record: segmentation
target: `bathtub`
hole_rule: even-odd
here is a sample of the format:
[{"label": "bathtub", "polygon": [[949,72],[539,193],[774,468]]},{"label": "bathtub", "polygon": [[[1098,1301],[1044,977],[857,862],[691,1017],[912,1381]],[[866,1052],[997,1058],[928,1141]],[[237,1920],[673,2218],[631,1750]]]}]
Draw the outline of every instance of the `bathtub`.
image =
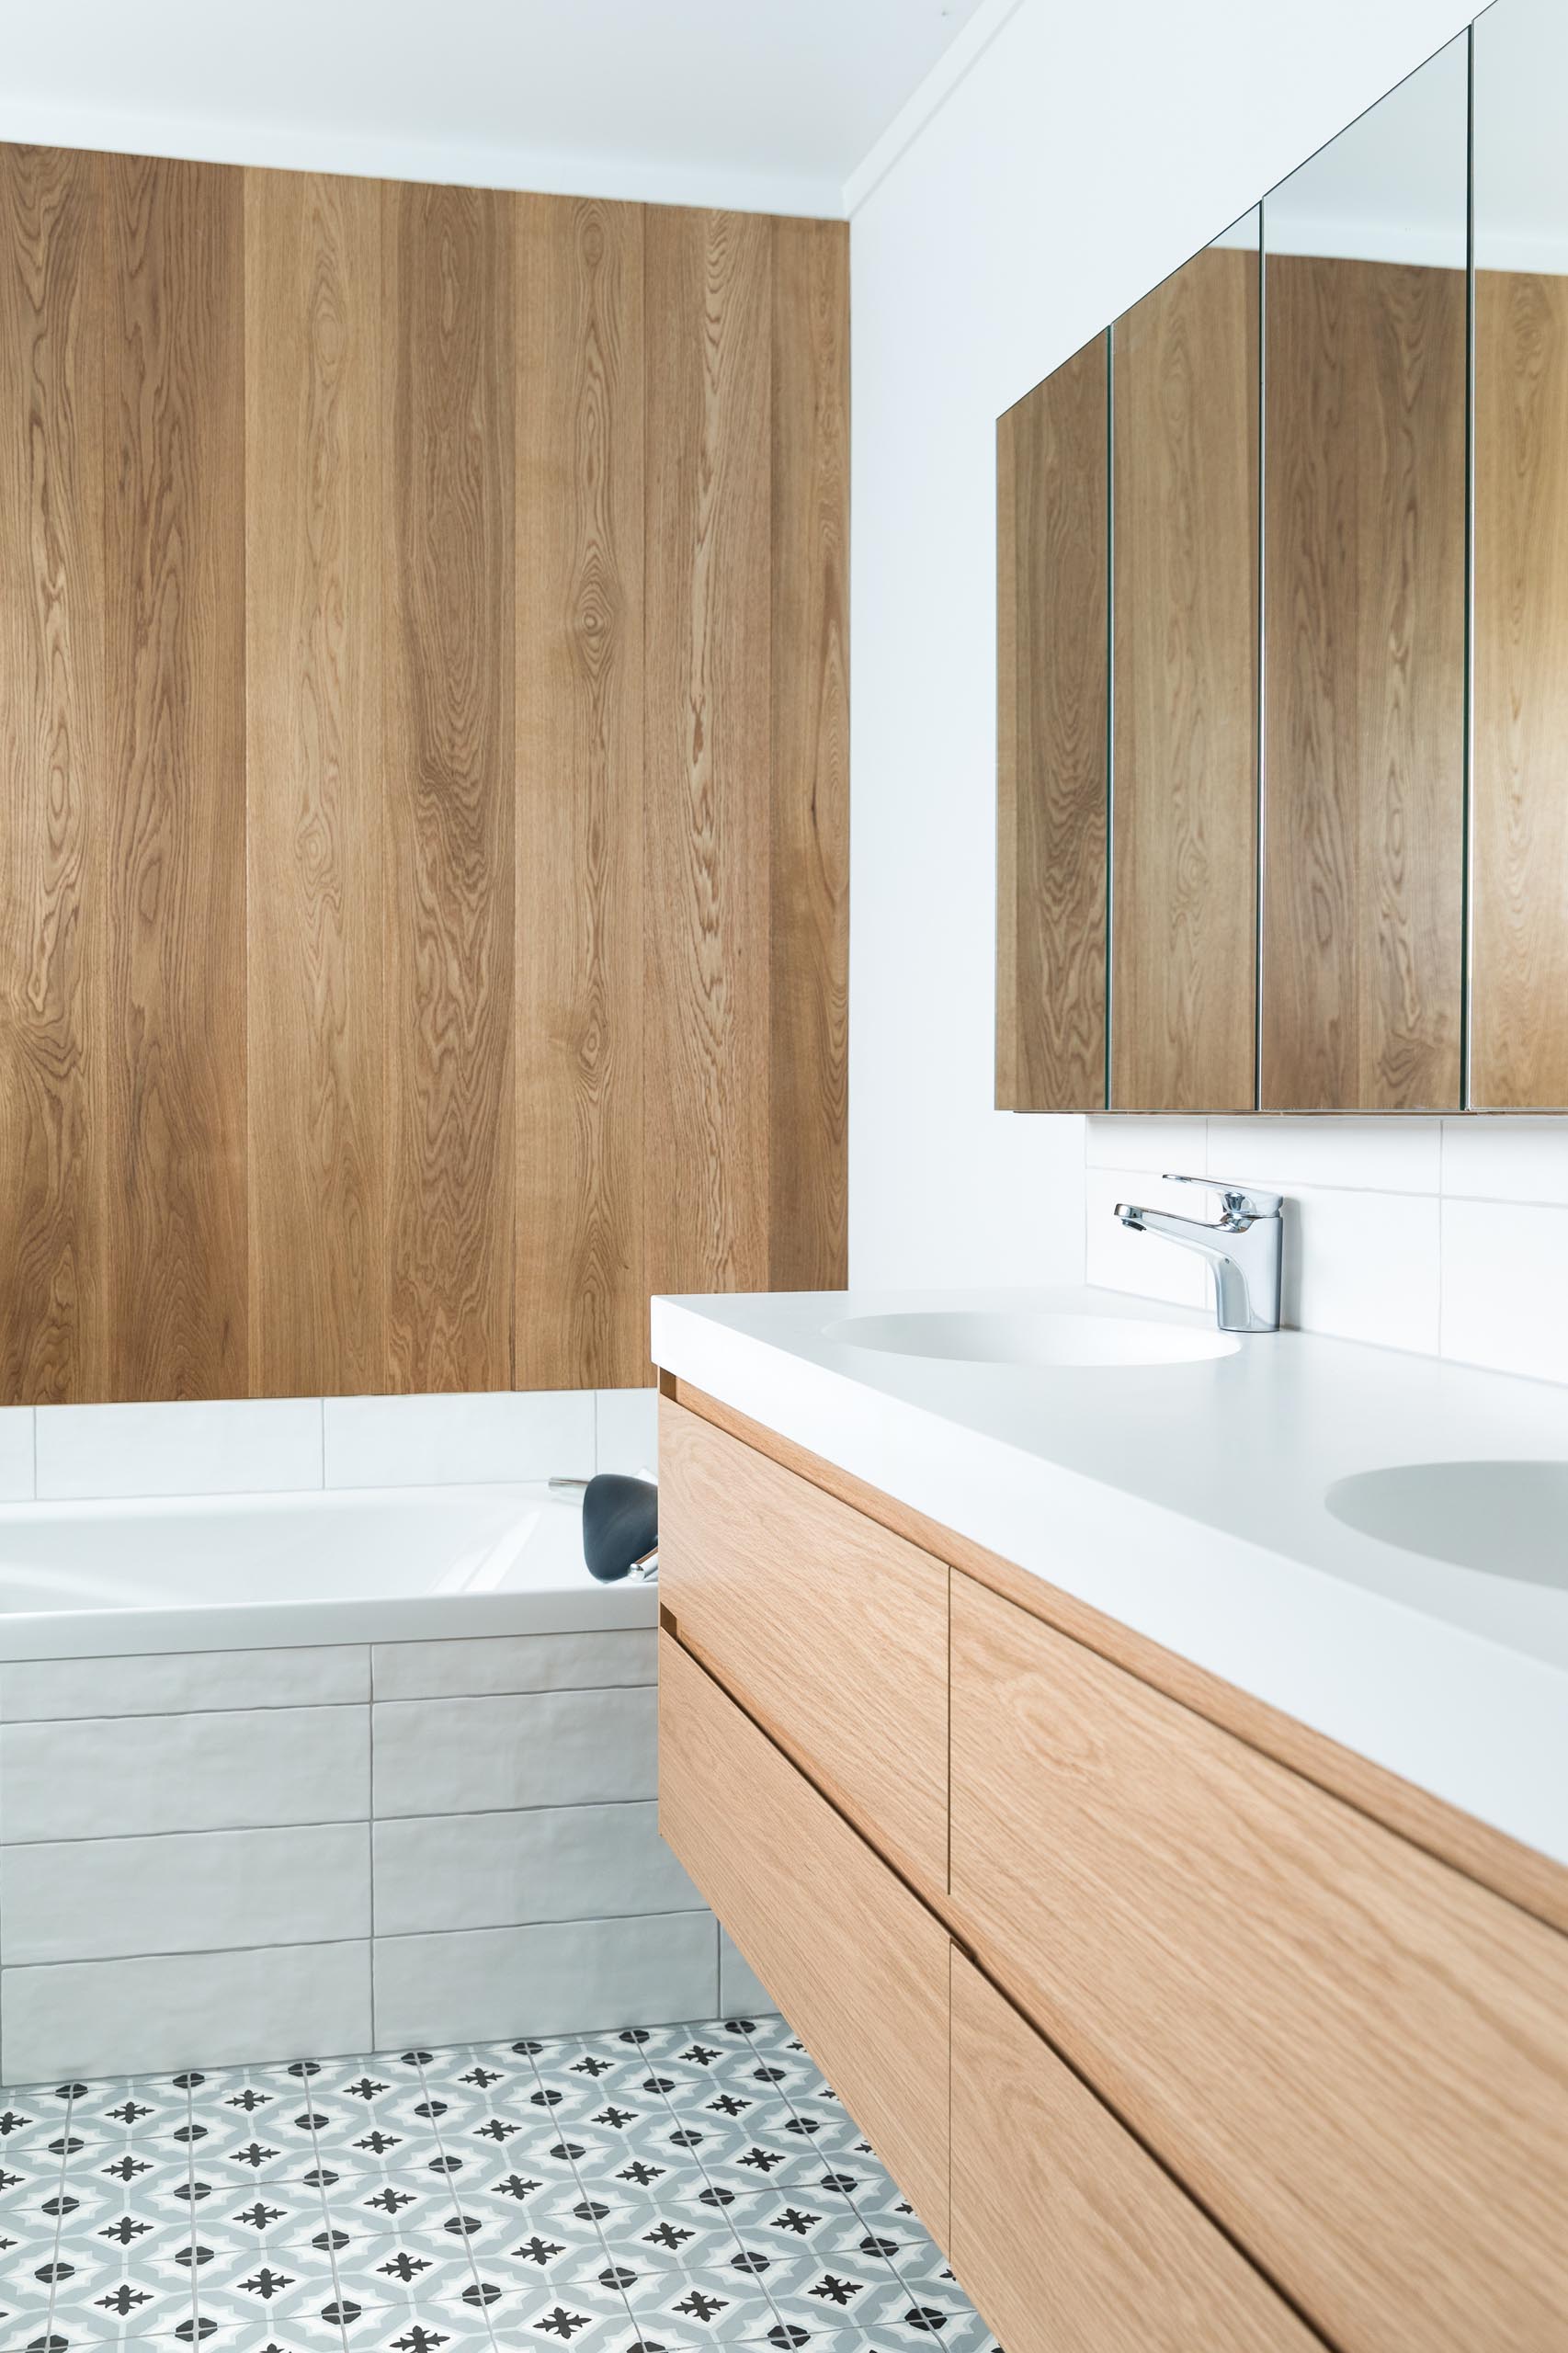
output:
[{"label": "bathtub", "polygon": [[657,1618],[653,1590],[639,1582],[598,1587],[583,1566],[579,1499],[534,1483],[454,1485],[0,1506],[0,1660],[412,1640],[653,1626]]},{"label": "bathtub", "polygon": [[702,2019],[761,1994],[656,1830],[656,1590],[640,1584],[597,1585],[583,1567],[579,1501],[530,1483],[0,1506],[0,2085]]}]

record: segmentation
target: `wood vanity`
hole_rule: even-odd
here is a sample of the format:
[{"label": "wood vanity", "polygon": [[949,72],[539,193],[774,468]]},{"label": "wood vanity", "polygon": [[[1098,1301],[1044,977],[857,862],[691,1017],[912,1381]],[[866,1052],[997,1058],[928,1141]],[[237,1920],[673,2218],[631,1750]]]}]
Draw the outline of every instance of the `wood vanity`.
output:
[{"label": "wood vanity", "polygon": [[661,1400],[661,1828],[940,2244],[1007,2353],[1547,2353],[1568,2346],[1568,1873],[666,1375]]}]

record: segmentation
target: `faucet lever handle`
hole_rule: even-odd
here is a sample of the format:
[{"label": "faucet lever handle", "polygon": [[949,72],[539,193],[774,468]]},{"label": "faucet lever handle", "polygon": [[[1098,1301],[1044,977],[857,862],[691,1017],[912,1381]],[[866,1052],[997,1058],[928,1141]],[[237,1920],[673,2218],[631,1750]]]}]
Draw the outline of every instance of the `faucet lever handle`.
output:
[{"label": "faucet lever handle", "polygon": [[1265,1218],[1279,1216],[1284,1197],[1278,1193],[1260,1190],[1210,1176],[1199,1176],[1167,1173],[1164,1178],[1165,1182],[1197,1186],[1221,1194],[1227,1215]]}]

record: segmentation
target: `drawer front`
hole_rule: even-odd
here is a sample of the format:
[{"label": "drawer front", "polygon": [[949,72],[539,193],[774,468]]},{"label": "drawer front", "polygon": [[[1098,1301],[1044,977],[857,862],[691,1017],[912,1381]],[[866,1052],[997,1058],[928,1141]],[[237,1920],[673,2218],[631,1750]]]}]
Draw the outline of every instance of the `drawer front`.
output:
[{"label": "drawer front", "polygon": [[954,2271],[1011,2353],[1322,2353],[1321,2345],[1228,2241],[979,1972],[955,1949],[952,1962],[951,2256]]},{"label": "drawer front", "polygon": [[676,1404],[660,1400],[661,1599],[676,1619],[680,1634],[801,1765],[912,1881],[931,1891],[945,1891],[947,1870],[948,1569],[935,1559]]},{"label": "drawer front", "polygon": [[948,1938],[938,1923],[698,1665],[666,1633],[660,1641],[660,1825],[664,1836],[781,2007],[934,2235],[945,2244],[948,2220]]},{"label": "drawer front", "polygon": [[1473,2353],[1480,2347],[1541,2353],[1568,2340],[1568,1940],[960,1574],[953,1578],[952,1903],[977,1951],[1056,2043],[1343,2353]]}]

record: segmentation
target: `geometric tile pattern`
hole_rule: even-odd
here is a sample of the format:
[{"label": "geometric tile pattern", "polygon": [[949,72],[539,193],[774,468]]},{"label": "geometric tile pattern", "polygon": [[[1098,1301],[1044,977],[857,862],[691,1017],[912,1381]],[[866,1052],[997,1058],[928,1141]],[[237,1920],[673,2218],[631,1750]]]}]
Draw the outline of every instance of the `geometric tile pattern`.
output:
[{"label": "geometric tile pattern", "polygon": [[785,2021],[736,2018],[710,2024],[0,2091],[0,2342],[9,2353],[164,2353],[198,2345],[226,2353],[498,2353],[565,2346],[593,2353],[997,2353],[930,2239]]}]

